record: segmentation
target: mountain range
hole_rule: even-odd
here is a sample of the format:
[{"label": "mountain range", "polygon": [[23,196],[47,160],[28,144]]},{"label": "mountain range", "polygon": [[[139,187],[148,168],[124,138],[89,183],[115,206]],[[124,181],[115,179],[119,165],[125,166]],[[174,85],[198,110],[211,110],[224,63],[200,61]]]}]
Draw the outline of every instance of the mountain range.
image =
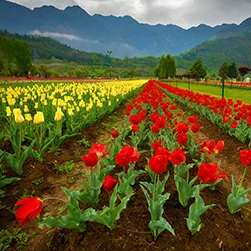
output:
[{"label": "mountain range", "polygon": [[98,14],[91,16],[84,10],[78,6],[67,7],[63,11],[52,6],[45,6],[38,8],[32,10],[23,6],[4,0],[0,0],[0,29],[22,34],[35,34],[54,38],[63,43],[74,48],[88,52],[95,52],[107,54],[107,51],[112,51],[112,56],[121,58],[128,57],[153,56],[159,56],[164,54],[179,55],[186,52],[205,41],[214,40],[240,34],[251,31],[251,17],[245,20],[240,24],[224,24],[211,27],[204,24],[186,29],[180,27],[175,25],[155,25],[143,24],[138,22],[130,16],[117,17],[113,16],[105,16]]}]

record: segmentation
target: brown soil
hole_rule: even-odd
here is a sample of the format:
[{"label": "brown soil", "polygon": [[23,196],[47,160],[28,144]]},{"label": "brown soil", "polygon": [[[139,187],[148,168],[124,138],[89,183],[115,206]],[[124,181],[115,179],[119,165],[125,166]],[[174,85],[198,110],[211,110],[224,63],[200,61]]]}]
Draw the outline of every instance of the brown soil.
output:
[{"label": "brown soil", "polygon": [[[204,227],[192,237],[186,225],[186,220],[189,208],[183,208],[179,203],[171,171],[171,174],[167,183],[167,189],[171,196],[164,206],[165,210],[164,216],[175,230],[176,236],[165,230],[154,242],[148,227],[150,217],[144,195],[138,183],[134,186],[135,194],[129,202],[118,221],[115,229],[111,231],[104,226],[97,223],[87,223],[87,230],[83,236],[74,230],[47,228],[39,229],[35,219],[22,228],[22,232],[29,234],[29,240],[24,246],[18,247],[17,243],[13,243],[8,250],[119,250],[228,250],[251,250],[251,231],[250,215],[251,209],[250,204],[234,215],[228,212],[226,200],[231,188],[231,173],[239,183],[244,169],[239,160],[239,152],[240,148],[247,149],[246,145],[241,144],[238,140],[226,134],[220,129],[203,118],[199,118],[202,128],[196,137],[197,142],[207,139],[225,140],[225,148],[217,155],[217,159],[220,163],[221,169],[227,172],[229,179],[219,184],[214,191],[205,188],[201,193],[206,205],[213,203],[217,204],[201,216]],[[47,153],[44,157],[44,161],[40,163],[30,159],[25,163],[23,176],[21,180],[5,187],[5,196],[1,204],[7,207],[0,209],[0,229],[8,229],[11,233],[18,225],[12,212],[15,203],[24,193],[42,198],[50,196],[63,198],[65,196],[60,187],[74,188],[78,187],[80,182],[84,179],[82,174],[86,171],[80,157],[89,150],[76,142],[84,137],[91,143],[97,142],[102,143],[109,143],[111,127],[117,125],[123,121],[125,112],[125,105],[116,110],[117,120],[115,125],[114,118],[107,117],[94,125],[83,130],[81,135],[67,141],[61,148],[58,155]],[[64,204],[57,201],[47,200],[40,217],[44,217],[49,213],[56,215],[63,210]],[[61,164],[71,160],[75,161],[75,167],[68,176],[57,172],[53,163]],[[249,168],[244,181],[244,188],[251,187],[251,172]],[[100,205],[108,205],[108,198],[106,193],[102,192],[100,196]],[[141,157],[141,161],[137,164],[137,168],[142,168],[146,163],[146,159]],[[147,180],[147,175],[142,175],[139,180]],[[120,170],[116,168],[115,172]]]}]

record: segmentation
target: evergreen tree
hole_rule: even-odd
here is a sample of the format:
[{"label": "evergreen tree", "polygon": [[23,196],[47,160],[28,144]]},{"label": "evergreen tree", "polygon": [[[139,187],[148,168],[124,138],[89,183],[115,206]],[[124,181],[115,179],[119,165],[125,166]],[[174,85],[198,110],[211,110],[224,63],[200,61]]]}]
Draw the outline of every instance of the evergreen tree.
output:
[{"label": "evergreen tree", "polygon": [[170,77],[175,77],[176,75],[176,64],[174,58],[171,58],[170,67],[171,71],[170,69]]},{"label": "evergreen tree", "polygon": [[166,79],[169,77],[174,77],[176,74],[176,66],[174,58],[171,57],[169,53],[168,55],[164,56],[164,55],[161,56],[159,61],[158,64],[154,70],[154,75],[155,77],[159,77],[161,79]]},{"label": "evergreen tree", "polygon": [[157,76],[161,79],[167,78],[166,77],[166,67],[165,58],[163,54],[160,58],[159,65],[159,76]]},{"label": "evergreen tree", "polygon": [[204,67],[201,60],[197,59],[189,70],[189,73],[196,75],[199,78],[204,78],[207,74],[207,72]]},{"label": "evergreen tree", "polygon": [[238,78],[238,70],[234,61],[231,65],[230,63],[229,70],[229,76],[228,74],[229,78]]},{"label": "evergreen tree", "polygon": [[225,61],[221,64],[218,75],[223,79],[227,79],[225,78],[229,77],[229,67],[230,67],[228,62]]}]

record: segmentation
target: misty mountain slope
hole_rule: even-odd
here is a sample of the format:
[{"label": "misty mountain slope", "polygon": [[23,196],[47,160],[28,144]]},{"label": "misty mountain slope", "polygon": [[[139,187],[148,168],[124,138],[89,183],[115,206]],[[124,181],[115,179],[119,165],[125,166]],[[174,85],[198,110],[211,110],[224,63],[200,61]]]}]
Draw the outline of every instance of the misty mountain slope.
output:
[{"label": "misty mountain slope", "polygon": [[219,69],[222,62],[226,61],[230,63],[235,62],[237,66],[246,65],[251,67],[251,32],[246,32],[246,33],[239,35],[232,36],[227,38],[210,41],[205,42],[199,45],[187,52],[176,58],[176,63],[178,67],[187,69],[191,67],[191,63],[192,63],[197,59],[201,59],[208,71],[216,71]]}]

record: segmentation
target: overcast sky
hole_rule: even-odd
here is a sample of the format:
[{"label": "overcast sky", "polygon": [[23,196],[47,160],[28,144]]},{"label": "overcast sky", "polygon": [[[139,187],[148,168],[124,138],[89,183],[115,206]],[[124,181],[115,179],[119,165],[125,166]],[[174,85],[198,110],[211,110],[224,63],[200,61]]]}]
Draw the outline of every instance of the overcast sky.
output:
[{"label": "overcast sky", "polygon": [[247,18],[251,16],[251,0],[10,0],[13,2],[18,3],[32,9],[35,7],[39,7],[45,5],[52,5],[63,10],[66,6],[78,5],[85,10],[91,15],[98,14],[120,16],[129,15],[141,23],[146,23],[155,25],[159,23],[164,25],[169,24],[174,24],[187,29],[193,26],[197,26],[202,23],[212,26],[224,23],[234,23],[238,24]]}]

